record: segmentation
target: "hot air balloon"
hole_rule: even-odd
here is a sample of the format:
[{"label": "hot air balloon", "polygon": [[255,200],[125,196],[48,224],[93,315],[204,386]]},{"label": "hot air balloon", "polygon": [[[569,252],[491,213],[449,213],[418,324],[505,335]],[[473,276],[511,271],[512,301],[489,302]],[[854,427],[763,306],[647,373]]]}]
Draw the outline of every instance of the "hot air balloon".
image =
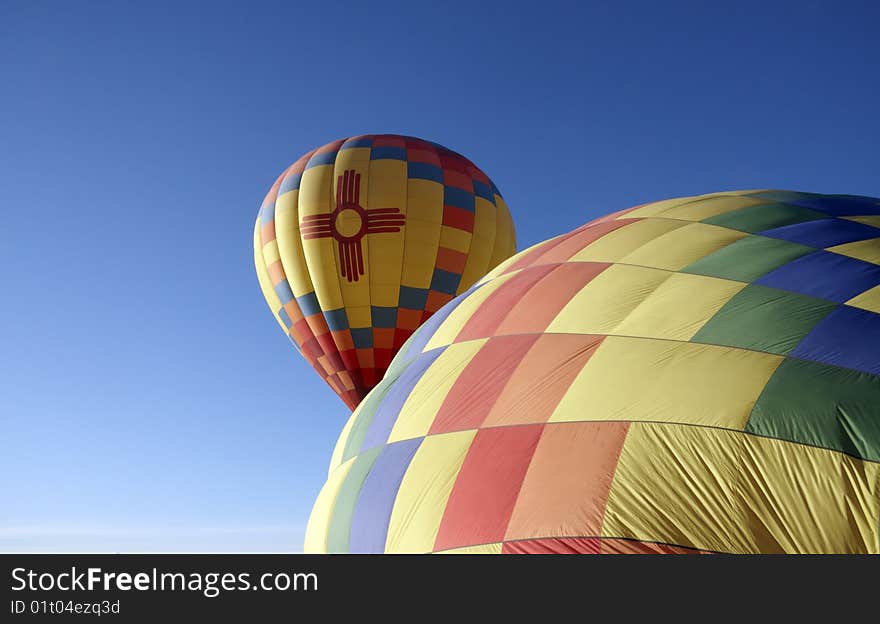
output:
[{"label": "hot air balloon", "polygon": [[385,377],[352,414],[335,448],[328,477],[307,524],[307,552],[629,553],[878,553],[880,544],[880,199],[777,191],[743,191],[688,197],[647,204],[607,216],[517,254],[434,314],[399,352]]},{"label": "hot air balloon", "polygon": [[303,155],[280,175],[262,203],[254,230],[255,264],[263,295],[282,329],[313,367],[351,409],[381,380],[393,357],[414,330],[440,308],[515,251],[515,233],[508,209],[495,184],[468,159],[442,146],[416,138],[394,135],[366,135],[335,141]]}]

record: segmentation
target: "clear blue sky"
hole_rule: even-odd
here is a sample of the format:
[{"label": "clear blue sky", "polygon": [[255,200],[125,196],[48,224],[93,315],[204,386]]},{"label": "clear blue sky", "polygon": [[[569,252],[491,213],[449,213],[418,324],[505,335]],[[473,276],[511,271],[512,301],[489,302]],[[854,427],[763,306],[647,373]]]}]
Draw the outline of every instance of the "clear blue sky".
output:
[{"label": "clear blue sky", "polygon": [[727,189],[767,187],[880,196],[880,47],[877,2],[400,2],[167,3],[3,1],[0,5],[0,183],[3,352],[0,358],[0,551],[296,551],[347,410],[288,344],[262,301],[252,266],[252,223],[265,191],[283,168],[308,149],[340,137],[373,131],[420,135],[467,154],[494,179],[512,208],[521,248],[608,212],[651,200]]}]

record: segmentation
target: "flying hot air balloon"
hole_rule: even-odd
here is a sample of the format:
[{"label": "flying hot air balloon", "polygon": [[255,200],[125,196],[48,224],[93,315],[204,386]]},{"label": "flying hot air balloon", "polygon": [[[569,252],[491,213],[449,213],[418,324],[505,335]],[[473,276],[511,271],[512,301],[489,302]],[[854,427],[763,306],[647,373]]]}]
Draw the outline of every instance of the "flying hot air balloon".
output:
[{"label": "flying hot air balloon", "polygon": [[262,203],[254,230],[255,265],[262,292],[277,321],[300,352],[351,409],[382,379],[395,353],[426,319],[515,251],[515,235],[510,213],[495,184],[468,159],[442,146],[416,138],[396,135],[366,135],[335,141],[303,155],[280,175]]},{"label": "flying hot air balloon", "polygon": [[658,553],[879,553],[880,544],[880,199],[774,191],[748,191],[665,200],[618,212],[517,254],[434,314],[398,354],[385,378],[356,409],[338,440],[327,480],[313,508],[306,536],[307,552]]}]

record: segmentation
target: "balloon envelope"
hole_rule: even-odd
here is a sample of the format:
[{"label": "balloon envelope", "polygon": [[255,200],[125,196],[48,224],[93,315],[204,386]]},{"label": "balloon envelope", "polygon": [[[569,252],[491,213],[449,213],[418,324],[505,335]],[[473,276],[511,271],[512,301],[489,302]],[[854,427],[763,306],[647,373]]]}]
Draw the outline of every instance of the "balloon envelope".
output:
[{"label": "balloon envelope", "polygon": [[748,191],[667,200],[616,213],[519,253],[435,314],[398,354],[384,380],[360,405],[340,435],[326,483],[315,504],[308,527],[305,549],[312,552],[671,553],[878,553],[880,503],[880,200],[776,191]]},{"label": "balloon envelope", "polygon": [[255,265],[263,294],[278,323],[318,373],[352,410],[382,377],[396,352],[417,327],[447,302],[515,252],[515,235],[510,213],[495,184],[468,159],[437,144],[398,135],[364,135],[330,143],[302,156],[275,181],[261,207],[254,231]]}]

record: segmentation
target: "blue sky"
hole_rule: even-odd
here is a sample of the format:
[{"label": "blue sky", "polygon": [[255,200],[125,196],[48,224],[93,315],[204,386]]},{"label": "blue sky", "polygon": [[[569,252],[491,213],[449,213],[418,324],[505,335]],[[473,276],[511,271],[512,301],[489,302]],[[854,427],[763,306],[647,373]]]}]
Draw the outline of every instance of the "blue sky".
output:
[{"label": "blue sky", "polygon": [[871,2],[491,2],[67,3],[6,0],[0,6],[0,199],[6,224],[0,231],[3,349],[0,361],[0,551],[291,552],[301,549],[303,529],[348,410],[289,346],[262,301],[252,266],[252,223],[263,196],[279,172],[306,150],[342,136],[392,131],[432,139],[469,156],[494,179],[512,208],[521,248],[614,210],[667,197],[741,188],[780,188],[880,196],[879,5]]}]

